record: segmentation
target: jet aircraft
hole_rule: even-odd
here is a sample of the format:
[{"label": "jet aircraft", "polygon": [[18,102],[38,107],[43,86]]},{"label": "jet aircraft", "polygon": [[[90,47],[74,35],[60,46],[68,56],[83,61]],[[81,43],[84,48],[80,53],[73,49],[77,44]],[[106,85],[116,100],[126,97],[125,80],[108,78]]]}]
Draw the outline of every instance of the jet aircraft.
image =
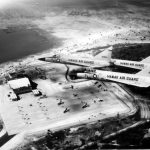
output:
[{"label": "jet aircraft", "polygon": [[144,69],[148,67],[150,68],[150,56],[146,58],[139,62],[137,61],[122,60],[118,59],[112,59],[112,61],[114,65],[126,67],[140,70]]},{"label": "jet aircraft", "polygon": [[67,64],[80,66],[94,68],[94,69],[109,66],[112,64],[111,61],[112,50],[112,46],[109,47],[105,49],[105,50],[94,57],[93,58],[83,57],[75,55],[68,55],[64,54],[58,55],[54,55],[51,57],[49,57],[39,58],[39,60],[48,62],[57,63]]},{"label": "jet aircraft", "polygon": [[137,87],[141,87],[145,88],[150,87],[150,68],[146,68],[144,69],[139,72],[135,74],[123,73],[108,71],[99,70],[95,70],[91,72],[90,73],[88,69],[86,72],[82,73],[77,73],[77,75],[76,75],[78,78],[82,78],[94,80],[112,81],[114,82],[123,83],[129,85],[135,86]]}]

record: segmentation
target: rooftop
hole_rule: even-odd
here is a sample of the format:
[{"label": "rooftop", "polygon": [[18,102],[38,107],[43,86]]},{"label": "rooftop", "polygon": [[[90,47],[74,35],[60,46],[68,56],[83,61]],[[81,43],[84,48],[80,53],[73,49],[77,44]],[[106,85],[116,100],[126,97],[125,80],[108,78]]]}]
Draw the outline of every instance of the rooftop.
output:
[{"label": "rooftop", "polygon": [[29,87],[30,86],[30,82],[28,78],[24,77],[24,78],[15,79],[8,81],[9,86],[13,89],[18,89],[22,87]]}]

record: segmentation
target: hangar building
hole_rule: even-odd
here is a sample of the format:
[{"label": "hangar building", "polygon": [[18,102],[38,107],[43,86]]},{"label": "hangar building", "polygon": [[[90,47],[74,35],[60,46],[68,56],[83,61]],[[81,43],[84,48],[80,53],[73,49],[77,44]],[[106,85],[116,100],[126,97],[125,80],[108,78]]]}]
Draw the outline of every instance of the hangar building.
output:
[{"label": "hangar building", "polygon": [[32,87],[28,78],[24,77],[24,78],[15,79],[8,81],[8,83],[10,87],[14,92],[14,93],[18,95],[18,94],[29,93],[27,92],[32,92]]}]

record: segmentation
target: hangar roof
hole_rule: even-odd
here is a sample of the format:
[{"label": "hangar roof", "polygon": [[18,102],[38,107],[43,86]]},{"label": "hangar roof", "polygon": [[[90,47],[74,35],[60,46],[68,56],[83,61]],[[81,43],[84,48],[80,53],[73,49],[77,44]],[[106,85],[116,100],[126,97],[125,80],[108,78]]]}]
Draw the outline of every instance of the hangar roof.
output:
[{"label": "hangar roof", "polygon": [[9,86],[13,89],[17,89],[23,87],[27,87],[31,86],[30,83],[29,79],[25,77],[25,78],[16,79],[8,81]]}]

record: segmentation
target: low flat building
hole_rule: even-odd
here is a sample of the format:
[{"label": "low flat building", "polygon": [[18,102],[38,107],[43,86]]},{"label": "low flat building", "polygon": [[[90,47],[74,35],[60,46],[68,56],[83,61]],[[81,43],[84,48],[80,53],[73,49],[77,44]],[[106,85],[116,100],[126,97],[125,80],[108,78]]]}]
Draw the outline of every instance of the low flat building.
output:
[{"label": "low flat building", "polygon": [[13,92],[11,93],[10,94],[10,99],[13,101],[17,101],[18,100],[17,95]]},{"label": "low flat building", "polygon": [[32,92],[32,88],[30,82],[28,78],[24,77],[24,78],[15,79],[8,81],[9,86],[15,93],[16,94],[21,94],[25,93]]},{"label": "low flat building", "polygon": [[41,92],[39,90],[35,89],[36,90],[32,90],[32,91],[35,97],[36,96],[40,96],[41,94]]}]

